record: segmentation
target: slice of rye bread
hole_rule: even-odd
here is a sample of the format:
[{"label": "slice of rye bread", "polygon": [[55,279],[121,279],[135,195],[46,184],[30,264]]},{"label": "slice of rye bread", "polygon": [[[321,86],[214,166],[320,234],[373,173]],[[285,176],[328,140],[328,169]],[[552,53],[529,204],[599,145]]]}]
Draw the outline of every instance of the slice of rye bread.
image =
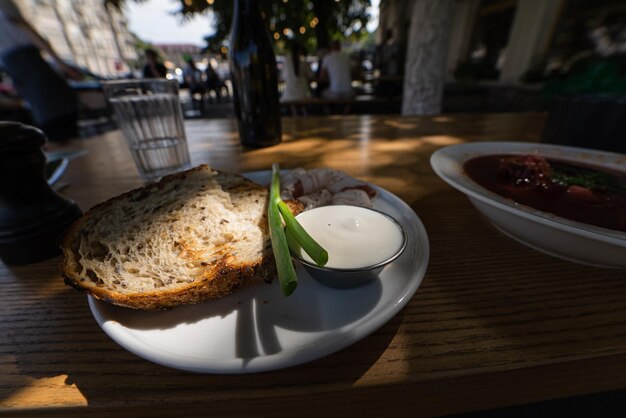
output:
[{"label": "slice of rye bread", "polygon": [[[95,206],[70,227],[62,243],[62,249],[65,255],[62,268],[66,283],[78,289],[87,291],[97,298],[124,307],[149,310],[169,309],[184,304],[192,304],[225,296],[239,289],[265,281],[269,283],[275,274],[275,264],[270,241],[266,215],[268,193],[267,189],[239,175],[213,171],[206,165],[166,177],[157,183],[134,190]],[[296,202],[289,202],[293,211],[298,212],[303,208]]]}]

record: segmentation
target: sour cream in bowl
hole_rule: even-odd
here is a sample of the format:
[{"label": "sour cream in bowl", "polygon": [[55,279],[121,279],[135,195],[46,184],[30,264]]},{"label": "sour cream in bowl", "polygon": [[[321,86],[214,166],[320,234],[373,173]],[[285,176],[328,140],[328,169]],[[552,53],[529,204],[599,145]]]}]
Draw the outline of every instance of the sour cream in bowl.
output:
[{"label": "sour cream in bowl", "polygon": [[299,260],[310,275],[320,283],[333,288],[347,288],[358,287],[376,279],[382,270],[401,255],[407,244],[406,233],[401,225],[389,215],[376,210],[357,206],[335,205],[315,208],[299,214],[296,218],[308,233],[323,247],[327,250],[329,257],[327,264],[323,267],[318,267],[303,250],[292,248],[292,255]]}]

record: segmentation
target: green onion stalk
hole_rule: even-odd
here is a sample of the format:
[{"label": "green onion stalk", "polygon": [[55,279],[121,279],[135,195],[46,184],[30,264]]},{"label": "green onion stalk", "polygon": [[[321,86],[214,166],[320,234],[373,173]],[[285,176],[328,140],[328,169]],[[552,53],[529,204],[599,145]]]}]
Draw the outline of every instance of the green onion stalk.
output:
[{"label": "green onion stalk", "polygon": [[284,295],[289,296],[297,288],[297,276],[294,269],[286,238],[280,213],[278,207],[278,202],[281,201],[280,196],[280,185],[278,164],[273,164],[272,169],[272,178],[269,197],[268,208],[268,220],[272,247],[276,263],[279,281]]},{"label": "green onion stalk", "polygon": [[[295,218],[289,207],[280,199],[280,172],[278,164],[274,163],[272,167],[272,176],[268,206],[268,217],[270,236],[278,273],[279,281],[284,295],[288,296],[297,288],[297,276],[294,269],[289,250],[289,244],[295,240],[300,247],[306,252],[317,265],[324,266],[328,260],[328,253],[306,231]],[[289,243],[286,234],[286,230],[289,235]],[[285,224],[283,228],[283,219]]]}]

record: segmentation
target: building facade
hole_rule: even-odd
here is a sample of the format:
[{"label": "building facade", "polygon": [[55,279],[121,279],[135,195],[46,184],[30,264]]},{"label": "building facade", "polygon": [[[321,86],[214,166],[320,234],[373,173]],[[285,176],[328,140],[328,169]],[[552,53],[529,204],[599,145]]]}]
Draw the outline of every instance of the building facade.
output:
[{"label": "building facade", "polygon": [[125,75],[135,67],[138,58],[133,35],[129,32],[127,21],[122,11],[110,6],[106,7],[103,0],[14,0],[25,18],[53,47],[62,58],[99,75],[112,77]]}]

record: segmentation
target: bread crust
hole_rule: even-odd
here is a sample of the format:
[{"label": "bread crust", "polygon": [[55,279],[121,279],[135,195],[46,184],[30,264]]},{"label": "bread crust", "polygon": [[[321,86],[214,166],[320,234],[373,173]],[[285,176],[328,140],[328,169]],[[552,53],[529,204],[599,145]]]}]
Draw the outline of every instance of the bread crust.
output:
[{"label": "bread crust", "polygon": [[[204,269],[200,278],[196,278],[192,283],[179,286],[173,289],[160,289],[125,294],[114,290],[96,286],[93,282],[80,276],[80,272],[72,267],[78,264],[76,258],[77,246],[80,242],[82,228],[89,219],[98,215],[117,202],[155,186],[161,188],[168,182],[184,179],[188,174],[196,170],[210,170],[209,166],[203,165],[184,172],[165,177],[160,182],[135,189],[110,199],[91,208],[85,215],[74,222],[68,229],[61,243],[61,247],[65,256],[61,268],[65,283],[79,290],[88,292],[96,298],[113,304],[130,308],[146,310],[163,310],[186,304],[194,304],[222,297],[249,286],[263,282],[270,282],[276,273],[274,257],[271,251],[266,251],[260,259],[247,263],[241,263],[231,254],[227,254]],[[243,185],[254,191],[266,190],[263,187],[247,179],[241,178]],[[302,205],[292,200],[288,205],[296,213],[302,212]]]},{"label": "bread crust", "polygon": [[213,278],[206,277],[181,288],[164,291],[153,291],[126,295],[106,289],[92,286],[82,286],[78,276],[70,271],[62,270],[65,283],[78,290],[87,292],[97,299],[123,307],[145,310],[168,310],[183,305],[200,303],[230,295],[236,291],[263,282],[270,282],[275,274],[274,257],[264,257],[260,263],[244,265],[224,265],[219,268],[219,272]]}]

